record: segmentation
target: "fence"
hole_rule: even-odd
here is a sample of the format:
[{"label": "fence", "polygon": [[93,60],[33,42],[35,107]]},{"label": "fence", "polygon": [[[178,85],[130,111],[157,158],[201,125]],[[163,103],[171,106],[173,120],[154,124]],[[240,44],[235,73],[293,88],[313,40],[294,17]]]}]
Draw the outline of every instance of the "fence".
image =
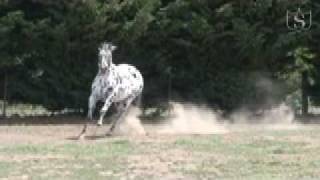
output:
[{"label": "fence", "polygon": [[[23,104],[19,103],[21,104],[8,104],[6,108],[6,117],[22,117],[39,116],[43,116],[60,115],[74,113],[82,113],[83,111],[84,110],[72,109],[68,109],[68,108],[58,111],[54,111],[54,112],[47,109],[40,105],[27,104]],[[3,115],[3,100],[0,100],[0,114]]]}]

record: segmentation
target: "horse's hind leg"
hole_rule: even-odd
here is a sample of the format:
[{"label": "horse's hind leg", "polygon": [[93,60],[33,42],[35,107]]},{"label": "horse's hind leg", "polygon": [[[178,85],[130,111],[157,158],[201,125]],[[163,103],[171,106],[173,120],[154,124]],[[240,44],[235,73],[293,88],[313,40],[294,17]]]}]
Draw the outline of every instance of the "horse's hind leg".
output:
[{"label": "horse's hind leg", "polygon": [[128,110],[129,108],[133,100],[133,99],[130,98],[130,99],[124,101],[120,103],[119,104],[118,109],[119,111],[117,115],[118,115],[113,121],[109,130],[106,135],[108,136],[112,135],[116,127],[118,127],[121,122],[124,121],[126,114],[127,116]]},{"label": "horse's hind leg", "polygon": [[86,123],[85,123],[82,131],[78,137],[79,140],[83,139],[86,133],[88,125],[93,118],[93,110],[95,109],[96,101],[96,100],[93,95],[90,95],[89,99],[88,108],[88,113],[87,117],[88,119]]},{"label": "horse's hind leg", "polygon": [[89,120],[92,120],[93,118],[93,112],[95,108],[96,102],[96,100],[94,96],[92,95],[91,94],[89,98],[88,109],[88,114],[87,116]]},{"label": "horse's hind leg", "polygon": [[111,135],[111,132],[114,130],[115,126],[115,122],[118,120],[122,113],[123,109],[122,105],[123,107],[123,104],[122,103],[119,103],[115,104],[115,107],[117,112],[113,115],[112,116],[110,119],[111,119],[110,126],[110,128],[107,134],[107,135]]}]

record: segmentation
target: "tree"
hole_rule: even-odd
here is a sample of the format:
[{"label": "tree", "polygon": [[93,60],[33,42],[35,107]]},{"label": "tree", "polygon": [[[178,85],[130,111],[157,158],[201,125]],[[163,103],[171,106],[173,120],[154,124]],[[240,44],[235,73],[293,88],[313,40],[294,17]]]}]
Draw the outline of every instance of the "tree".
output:
[{"label": "tree", "polygon": [[[20,101],[41,104],[52,110],[59,110],[64,108],[85,109],[90,89],[90,84],[97,70],[97,47],[104,40],[113,42],[118,48],[114,55],[115,63],[128,63],[137,66],[142,72],[145,79],[144,102],[148,106],[160,104],[168,99],[168,88],[169,86],[172,98],[195,102],[204,102],[230,112],[240,106],[247,105],[256,108],[264,107],[268,104],[275,104],[284,100],[286,96],[302,90],[316,103],[319,69],[315,59],[319,53],[318,37],[320,31],[316,22],[310,31],[298,32],[289,31],[286,26],[285,10],[297,7],[297,2],[270,0],[244,1],[212,1],[208,0],[198,1],[170,0],[112,0],[107,2],[99,0],[79,1],[57,1],[31,0],[29,1],[8,1],[0,5],[0,37],[5,40],[0,42],[1,54],[0,67],[11,67],[15,70],[9,77],[16,82],[9,85],[10,99]],[[302,1],[303,6],[314,8],[314,23],[318,18],[317,2]],[[261,81],[269,81],[275,89],[270,90]],[[308,88],[301,86],[301,78],[304,85],[308,81]],[[170,82],[168,75],[168,69],[170,69]],[[305,70],[307,75],[301,76]]]}]

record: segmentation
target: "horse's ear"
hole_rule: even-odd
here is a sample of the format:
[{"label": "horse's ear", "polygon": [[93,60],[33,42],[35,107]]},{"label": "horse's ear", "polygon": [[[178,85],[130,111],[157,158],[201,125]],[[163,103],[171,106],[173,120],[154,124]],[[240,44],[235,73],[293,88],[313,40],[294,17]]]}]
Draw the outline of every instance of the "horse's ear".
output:
[{"label": "horse's ear", "polygon": [[117,47],[112,45],[111,46],[111,51],[114,51]]}]

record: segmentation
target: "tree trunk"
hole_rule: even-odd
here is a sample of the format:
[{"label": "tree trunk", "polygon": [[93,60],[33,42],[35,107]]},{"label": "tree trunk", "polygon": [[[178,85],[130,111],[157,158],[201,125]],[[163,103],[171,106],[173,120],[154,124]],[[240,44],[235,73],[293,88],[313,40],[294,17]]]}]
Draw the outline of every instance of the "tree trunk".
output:
[{"label": "tree trunk", "polygon": [[6,118],[6,114],[7,98],[7,82],[8,84],[7,79],[7,74],[5,71],[4,76],[4,84],[3,88],[4,86],[3,93],[3,105],[2,114],[3,118]]},{"label": "tree trunk", "polygon": [[168,103],[168,116],[171,116],[171,99],[172,101],[171,97],[172,83],[172,76],[171,67],[168,68],[170,68],[168,72],[169,77],[168,78],[168,101],[167,99]]},{"label": "tree trunk", "polygon": [[308,77],[307,72],[303,72],[302,75],[301,83],[302,97],[302,115],[304,116],[308,115],[308,107],[309,109],[308,104],[309,106],[308,97]]}]

